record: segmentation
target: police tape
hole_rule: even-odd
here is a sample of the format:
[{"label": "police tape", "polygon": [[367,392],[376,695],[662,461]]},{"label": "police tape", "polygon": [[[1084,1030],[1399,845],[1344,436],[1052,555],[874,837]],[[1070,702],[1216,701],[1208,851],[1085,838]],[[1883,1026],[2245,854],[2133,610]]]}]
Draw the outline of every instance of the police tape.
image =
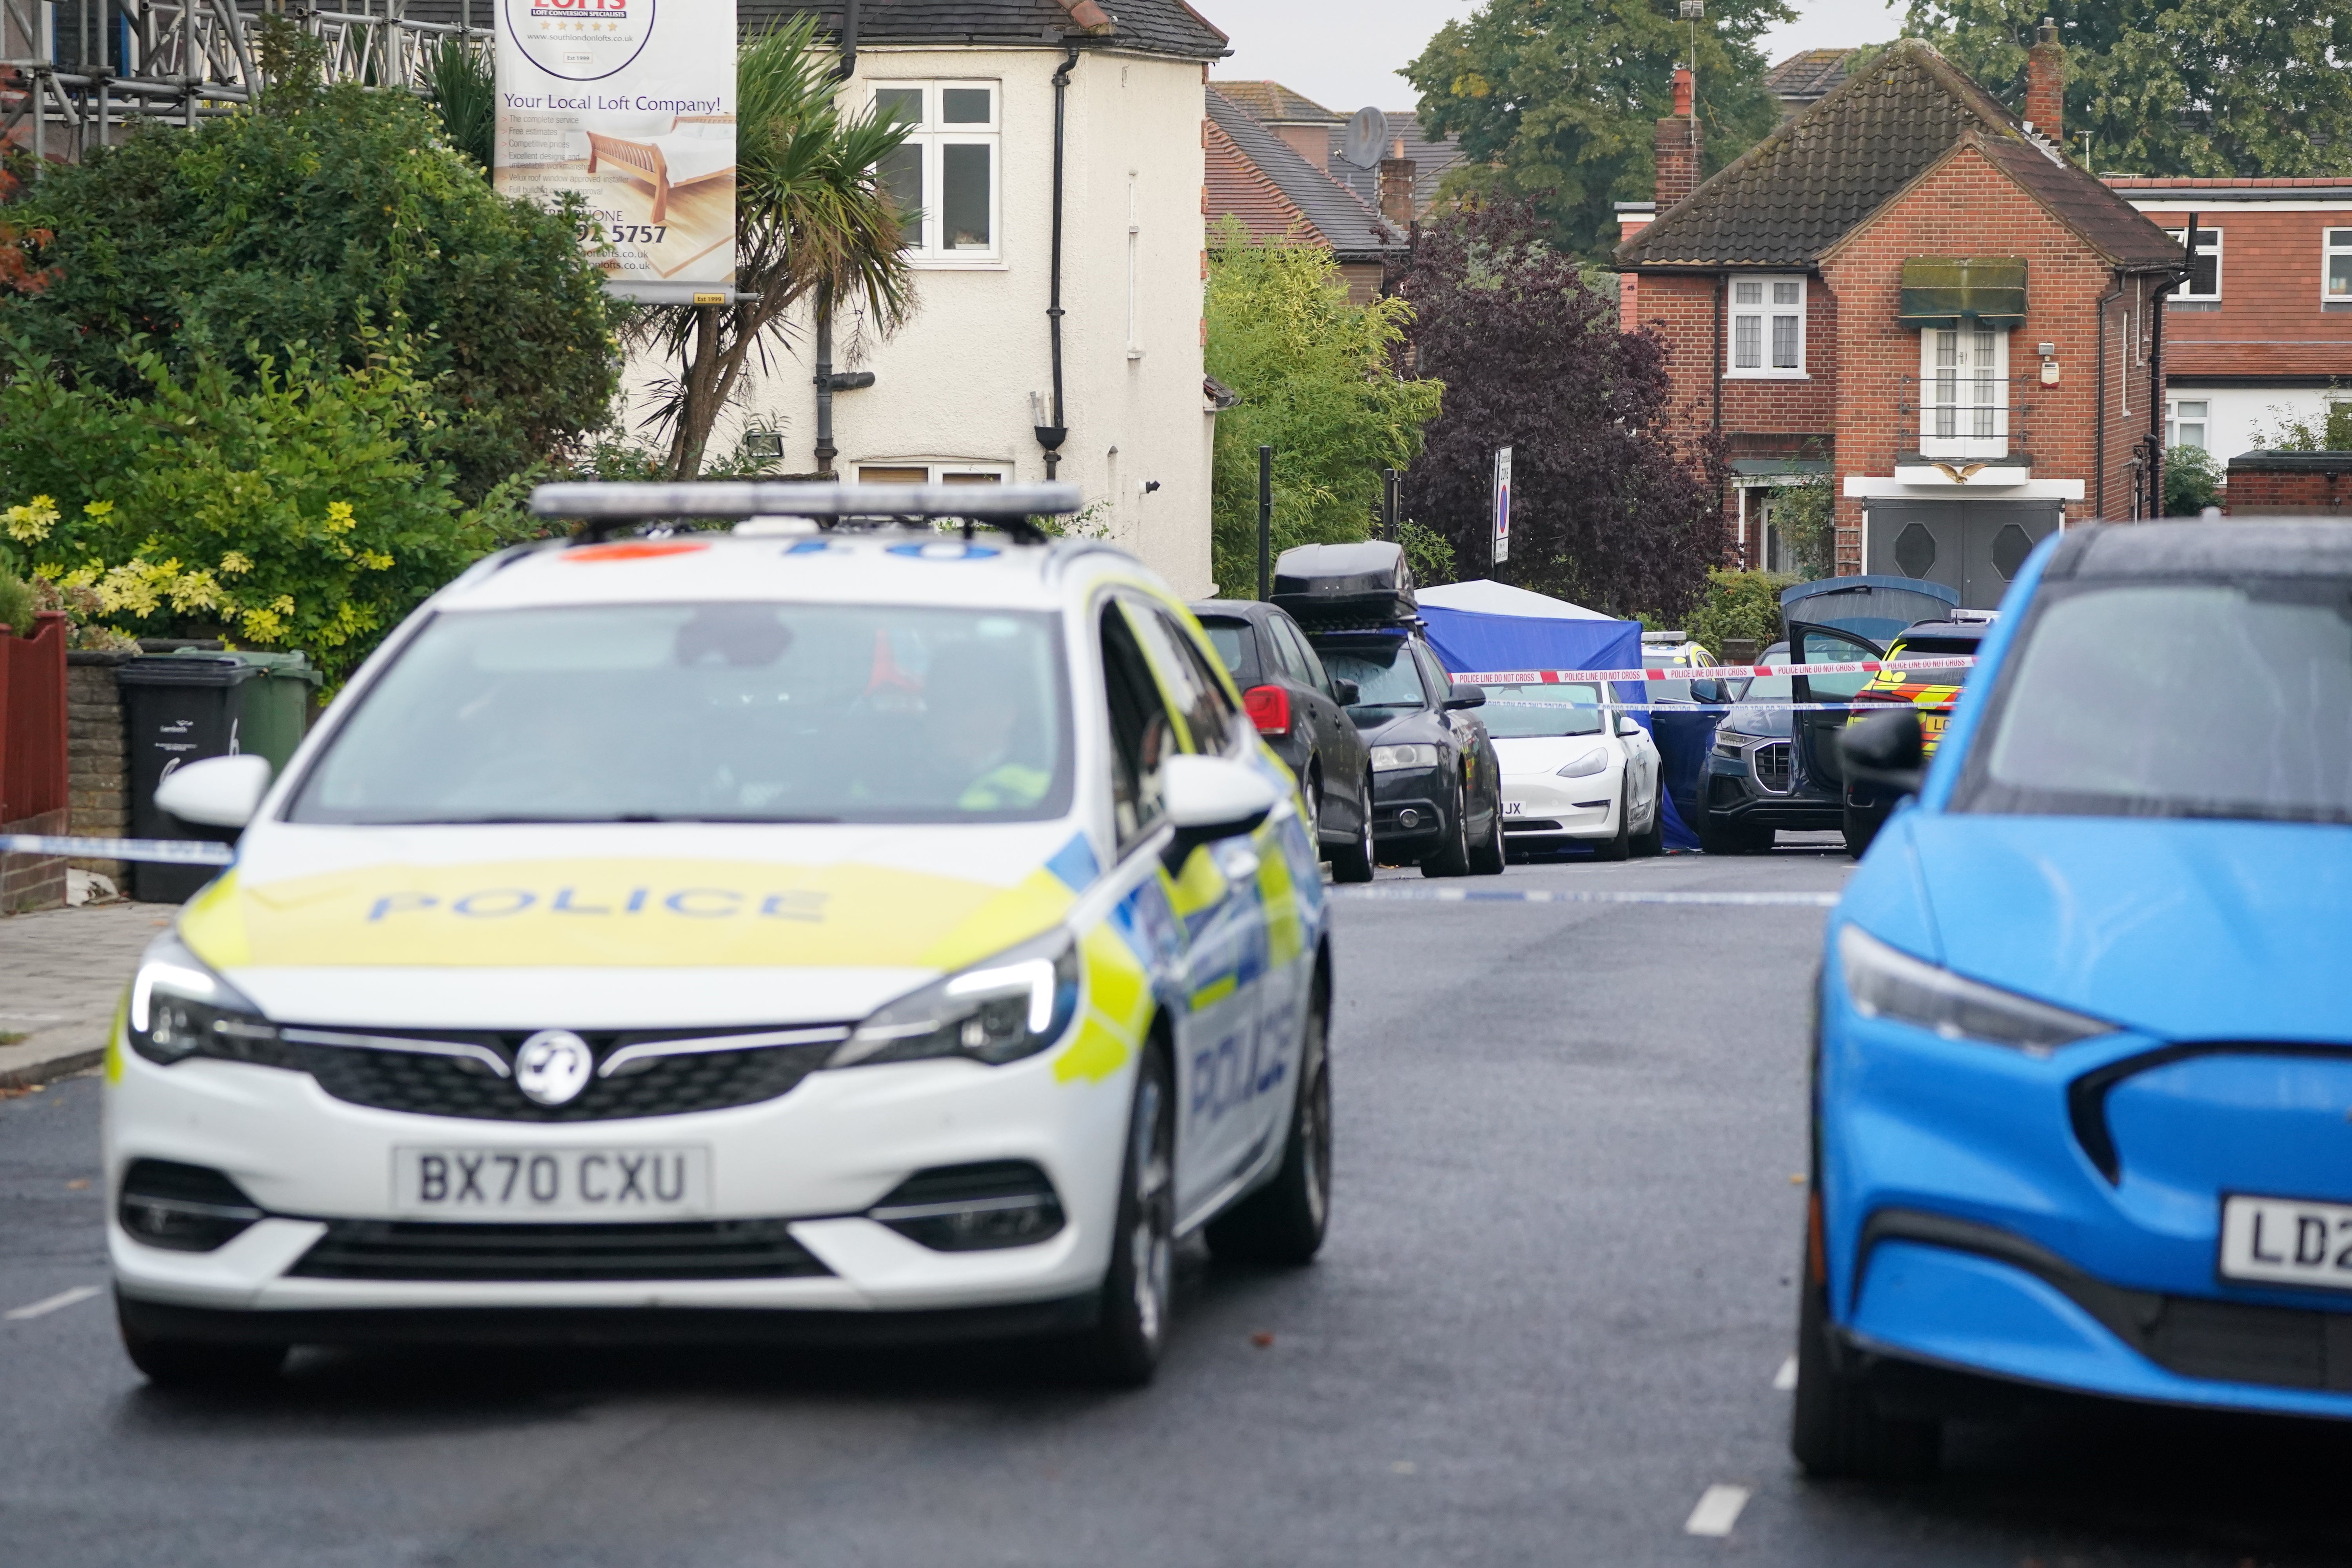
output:
[{"label": "police tape", "polygon": [[226,866],[235,861],[235,847],[218,842],[22,835],[0,835],[0,853],[173,864]]},{"label": "police tape", "polygon": [[1888,698],[1839,702],[1752,701],[1707,703],[1686,701],[1646,702],[1583,701],[1549,702],[1489,698],[1486,707],[1518,708],[1552,711],[1604,710],[1612,711],[1684,713],[1699,712],[1726,713],[1733,710],[1850,712],[1866,710],[1881,711],[1908,708],[1922,713],[1948,712],[1949,702],[1923,704]]},{"label": "police tape", "polygon": [[1705,666],[1593,670],[1537,670],[1456,673],[1451,678],[1459,684],[1526,685],[1633,681],[1688,682],[1697,680],[1966,669],[1974,666],[1976,656],[1941,656],[1886,661],[1851,661],[1767,666]]},{"label": "police tape", "polygon": [[1780,908],[1833,908],[1841,895],[1832,891],[1813,892],[1784,891],[1765,892],[1514,889],[1476,889],[1390,884],[1327,889],[1329,898],[1343,900],[1567,904],[1612,904]]}]

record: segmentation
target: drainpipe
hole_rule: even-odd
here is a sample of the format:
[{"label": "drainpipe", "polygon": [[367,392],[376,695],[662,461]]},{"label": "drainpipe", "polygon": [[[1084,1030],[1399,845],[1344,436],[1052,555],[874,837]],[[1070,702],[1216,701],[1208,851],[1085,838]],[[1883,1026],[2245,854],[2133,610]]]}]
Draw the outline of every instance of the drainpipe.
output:
[{"label": "drainpipe", "polygon": [[2189,216],[2184,268],[2154,289],[2150,370],[2147,487],[2148,514],[2152,519],[2164,517],[2163,474],[2164,460],[2163,425],[2167,401],[2163,368],[2163,343],[2166,295],[2187,281],[2194,264],[2200,214],[2192,211]]},{"label": "drainpipe", "polygon": [[2096,360],[2096,389],[2095,400],[2095,426],[2094,516],[2101,521],[2107,520],[2105,500],[2105,422],[2106,345],[2105,324],[2107,309],[2122,299],[2125,290],[2124,273],[2116,269],[2114,289],[2099,299],[2095,305]]},{"label": "drainpipe", "polygon": [[1035,426],[1034,435],[1045,451],[1046,479],[1055,478],[1060,447],[1067,434],[1064,395],[1061,289],[1062,280],[1066,90],[1070,76],[1080,56],[1076,46],[1069,46],[1066,59],[1052,76],[1055,96],[1052,211],[1050,253],[1049,334],[1052,390],[1051,424]]},{"label": "drainpipe", "polygon": [[[830,283],[819,282],[814,301],[815,331],[814,367],[816,441],[814,454],[818,478],[835,478],[834,462],[838,451],[834,440],[833,403],[836,388],[832,362],[834,300]],[[853,77],[856,68],[858,38],[859,0],[844,0],[838,46],[840,58],[834,72],[835,80],[845,82]]]},{"label": "drainpipe", "polygon": [[836,79],[846,81],[854,75],[856,62],[859,30],[859,0],[843,0],[842,22],[838,44],[840,58],[836,72]]}]

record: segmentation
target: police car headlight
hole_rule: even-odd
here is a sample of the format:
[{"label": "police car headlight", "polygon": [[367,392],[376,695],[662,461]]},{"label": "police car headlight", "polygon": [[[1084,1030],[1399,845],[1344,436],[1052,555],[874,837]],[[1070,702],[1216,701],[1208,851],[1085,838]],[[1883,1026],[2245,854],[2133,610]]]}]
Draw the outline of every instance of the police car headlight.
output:
[{"label": "police car headlight", "polygon": [[1440,764],[1439,748],[1434,743],[1375,745],[1370,749],[1371,768],[1376,772],[1399,771],[1416,768],[1433,768]]},{"label": "police car headlight", "polygon": [[1596,748],[1588,752],[1557,770],[1557,777],[1572,778],[1591,776],[1604,771],[1608,763],[1608,753],[1605,748]]},{"label": "police car headlight", "polygon": [[863,1023],[827,1062],[832,1067],[960,1057],[992,1065],[1038,1054],[1059,1041],[1067,1031],[1079,1005],[1080,965],[1076,940],[1067,931],[1058,931],[941,980],[885,1006]]},{"label": "police car headlight", "polygon": [[199,1056],[275,1064],[278,1032],[254,1004],[205,965],[174,936],[165,936],[150,946],[134,978],[128,1005],[127,1029],[131,1047],[148,1059],[167,1064]]},{"label": "police car headlight", "polygon": [[1948,1039],[1977,1040],[2042,1055],[2057,1047],[2114,1031],[2114,1025],[1973,981],[1897,951],[1849,923],[1839,931],[1838,951],[1844,984],[1854,1008],[1867,1017],[1887,1018],[1935,1032]]}]

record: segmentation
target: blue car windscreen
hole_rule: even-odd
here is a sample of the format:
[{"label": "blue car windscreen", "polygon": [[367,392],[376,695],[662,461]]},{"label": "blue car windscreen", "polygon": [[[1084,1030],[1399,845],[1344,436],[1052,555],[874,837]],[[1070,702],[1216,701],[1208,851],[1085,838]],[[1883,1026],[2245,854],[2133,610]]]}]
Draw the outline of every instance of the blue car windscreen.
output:
[{"label": "blue car windscreen", "polygon": [[2352,583],[2329,577],[2228,582],[2085,583],[2044,590],[2012,651],[1952,803],[1956,810],[2032,814],[2190,816],[2352,823]]}]

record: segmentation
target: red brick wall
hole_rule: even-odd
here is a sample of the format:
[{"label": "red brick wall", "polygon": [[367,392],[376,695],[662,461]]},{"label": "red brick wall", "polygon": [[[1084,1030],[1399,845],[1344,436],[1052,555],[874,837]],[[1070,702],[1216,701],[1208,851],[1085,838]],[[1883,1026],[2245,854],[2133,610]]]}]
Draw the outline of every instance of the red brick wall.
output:
[{"label": "red brick wall", "polygon": [[2229,472],[2223,510],[2226,513],[2249,515],[2269,513],[2339,515],[2352,497],[2352,460],[2347,460],[2345,472],[2270,472],[2250,470],[2232,465]]},{"label": "red brick wall", "polygon": [[[2352,310],[2323,310],[2324,228],[2352,226],[2352,212],[2273,212],[2218,206],[2199,209],[2198,228],[2219,230],[2222,237],[2220,310],[2173,308],[2167,316],[2167,370],[2172,374],[2341,375],[2352,380]],[[2177,210],[2148,212],[2150,219],[2166,229],[2186,229],[2190,212],[2186,205]]]},{"label": "red brick wall", "polygon": [[[1849,475],[1890,476],[1898,453],[1918,447],[1920,336],[1898,323],[1901,264],[1908,257],[1941,255],[2021,255],[2028,261],[2027,317],[2011,334],[2011,450],[2030,453],[2034,478],[2084,479],[2086,498],[2068,509],[2078,519],[2102,515],[2094,459],[2098,407],[2099,298],[2116,287],[2112,270],[2085,244],[1972,148],[1965,148],[1846,237],[1822,260],[1822,279],[1838,300],[1842,321],[1836,375],[1837,480],[1841,571],[1861,570],[1861,503],[1842,496]],[[2143,281],[2136,280],[2108,314],[2105,516],[2129,516],[2133,445],[2148,429],[2147,312]],[[2037,343],[2054,342],[2062,378],[2057,386],[2039,385]]]}]

